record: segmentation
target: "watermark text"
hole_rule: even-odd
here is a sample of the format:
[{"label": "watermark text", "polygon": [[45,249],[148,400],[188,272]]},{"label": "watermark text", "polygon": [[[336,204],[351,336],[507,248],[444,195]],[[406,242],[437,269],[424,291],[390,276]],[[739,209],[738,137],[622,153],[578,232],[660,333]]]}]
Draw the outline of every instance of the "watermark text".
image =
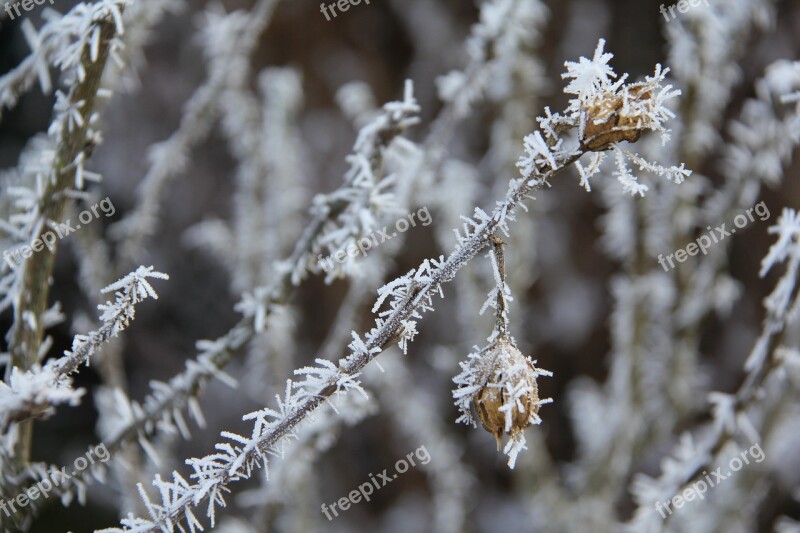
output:
[{"label": "watermark text", "polygon": [[7,517],[32,503],[40,498],[47,498],[52,490],[67,482],[79,472],[85,470],[90,464],[94,465],[96,460],[102,463],[108,462],[110,454],[104,443],[90,448],[84,456],[78,457],[73,464],[73,470],[68,474],[66,465],[59,471],[54,471],[37,483],[32,485],[25,491],[8,500],[0,500],[0,510]]},{"label": "watermark text", "polygon": [[[390,474],[386,468],[376,477],[369,473],[370,480],[361,484],[357,489],[352,490],[347,496],[341,498],[330,505],[322,504],[321,511],[326,517],[330,521],[339,516],[339,511],[345,511],[349,509],[351,505],[356,504],[363,500],[369,502],[375,490],[379,490],[387,485],[399,476],[398,475],[407,472],[410,466],[416,466],[415,457],[423,465],[430,463],[431,457],[426,447],[422,445],[414,451],[409,453],[403,458],[399,459],[394,466],[396,473]],[[337,505],[339,509],[337,512]]]},{"label": "watermark text", "polygon": [[107,197],[80,213],[78,217],[80,223],[73,226],[69,218],[64,223],[51,223],[52,229],[43,233],[29,244],[16,246],[17,247],[3,251],[3,258],[8,264],[13,269],[20,265],[24,259],[30,258],[33,254],[41,251],[46,247],[50,252],[54,252],[56,241],[82,228],[81,224],[86,225],[99,217],[99,209],[107,218],[114,215],[115,209],[109,197]]},{"label": "watermark text", "polygon": [[396,231],[390,234],[387,225],[378,231],[360,238],[357,242],[353,242],[330,256],[324,257],[320,254],[317,259],[318,263],[323,271],[327,273],[334,269],[334,260],[340,264],[344,263],[348,257],[355,258],[360,254],[365,257],[369,250],[380,245],[413,227],[416,227],[417,220],[424,226],[430,225],[432,221],[431,215],[426,205],[415,212],[410,213],[405,217],[396,221],[395,228]]},{"label": "watermark text", "polygon": [[[675,13],[676,8],[679,13],[684,14],[688,12],[690,8],[699,6],[702,2],[708,8],[709,4],[708,0],[679,0],[676,4],[670,5],[667,9],[663,3],[660,7],[660,12],[665,18],[668,23],[679,16]],[[670,16],[666,15],[668,10]]]},{"label": "watermark text", "polygon": [[[325,17],[327,21],[331,21],[331,15],[329,15],[329,9],[334,19],[338,16],[337,9],[341,13],[347,12],[351,6],[355,6],[360,4],[362,0],[338,0],[328,5],[327,6],[324,2],[320,4],[320,11]],[[369,5],[371,0],[364,0],[365,4]]]},{"label": "watermark text", "polygon": [[20,0],[22,1],[10,2],[5,2],[4,9],[12,21],[17,17],[21,16],[20,6],[26,12],[31,11],[35,5],[42,5],[47,1],[50,5],[54,5],[54,0]]},{"label": "watermark text", "polygon": [[675,509],[680,509],[687,503],[696,499],[703,500],[707,491],[730,477],[745,466],[750,464],[749,455],[757,464],[765,460],[765,454],[759,443],[755,443],[748,449],[744,450],[738,455],[731,458],[728,464],[729,470],[723,473],[720,466],[710,473],[704,470],[701,475],[705,476],[685,488],[680,494],[676,494],[672,499],[665,502],[659,501],[655,503],[655,510],[666,520],[667,514],[672,515]]},{"label": "watermark text", "polygon": [[757,215],[760,221],[764,221],[770,218],[770,212],[765,203],[763,201],[758,204],[737,215],[734,219],[735,228],[726,229],[726,224],[724,223],[714,229],[710,226],[707,227],[708,232],[698,237],[694,242],[690,243],[684,248],[679,249],[673,253],[667,255],[659,254],[658,261],[666,273],[676,266],[673,259],[680,263],[685,262],[689,256],[696,256],[699,252],[705,255],[712,246],[731,236],[736,233],[737,229],[741,229],[755,221],[753,214]]}]

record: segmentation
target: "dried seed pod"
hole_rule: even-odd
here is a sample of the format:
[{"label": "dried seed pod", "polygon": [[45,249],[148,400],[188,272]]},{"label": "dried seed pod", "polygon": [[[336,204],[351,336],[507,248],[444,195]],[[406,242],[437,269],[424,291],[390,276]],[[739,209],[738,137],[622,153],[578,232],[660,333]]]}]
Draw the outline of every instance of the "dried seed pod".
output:
[{"label": "dried seed pod", "polygon": [[463,371],[452,380],[459,386],[452,393],[461,414],[456,421],[476,425],[472,412],[473,406],[484,428],[496,437],[498,452],[501,448],[504,433],[511,437],[504,450],[509,457],[509,467],[513,469],[519,452],[525,448],[524,431],[529,425],[541,423],[538,413],[540,405],[552,400],[539,400],[537,378],[541,375],[551,376],[551,373],[534,367],[535,362],[521,353],[509,333],[508,303],[511,299],[510,289],[505,281],[505,255],[503,250],[504,242],[498,236],[490,236],[491,248],[490,253],[497,283],[485,305],[495,308],[496,321],[494,331],[489,340],[489,345],[468,355],[467,361],[459,363]]},{"label": "dried seed pod", "polygon": [[643,84],[634,84],[624,94],[614,95],[601,99],[594,105],[587,109],[588,114],[581,144],[584,149],[592,151],[600,151],[608,149],[611,144],[622,141],[637,142],[646,128],[643,120],[643,111],[649,108],[648,104],[652,99],[652,91]]},{"label": "dried seed pod", "polygon": [[536,378],[541,375],[549,375],[550,373],[536,368],[532,360],[522,354],[508,335],[500,335],[475,358],[472,366],[475,379],[471,385],[473,390],[479,387],[472,398],[476,412],[484,428],[495,436],[499,451],[504,433],[512,438],[532,424],[540,423],[538,413],[541,402],[538,395],[538,386]]}]

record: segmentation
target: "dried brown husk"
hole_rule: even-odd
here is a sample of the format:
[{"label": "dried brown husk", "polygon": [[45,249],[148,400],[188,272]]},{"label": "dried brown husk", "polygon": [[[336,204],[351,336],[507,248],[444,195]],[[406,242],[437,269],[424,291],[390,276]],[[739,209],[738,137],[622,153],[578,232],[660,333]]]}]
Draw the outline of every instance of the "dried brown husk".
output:
[{"label": "dried brown husk", "polygon": [[[532,361],[521,353],[512,340],[506,337],[498,337],[486,352],[485,356],[490,363],[487,382],[475,396],[474,403],[478,416],[484,428],[495,436],[499,450],[502,444],[502,437],[504,433],[512,437],[530,426],[539,409],[538,385],[536,379],[537,373]],[[511,425],[506,432],[506,414],[499,409],[506,403],[507,393],[505,385],[510,382],[515,385],[523,381],[529,390],[520,399],[523,409],[512,409]]]},{"label": "dried brown husk", "polygon": [[[637,142],[645,129],[641,121],[641,117],[637,115],[627,115],[623,113],[624,100],[622,95],[615,95],[603,99],[596,105],[588,109],[587,122],[583,133],[582,146],[585,150],[594,151],[602,151],[608,149],[611,144],[622,141]],[[633,85],[628,92],[628,99],[642,101],[652,99],[652,93],[649,89],[645,90],[644,85]]]}]

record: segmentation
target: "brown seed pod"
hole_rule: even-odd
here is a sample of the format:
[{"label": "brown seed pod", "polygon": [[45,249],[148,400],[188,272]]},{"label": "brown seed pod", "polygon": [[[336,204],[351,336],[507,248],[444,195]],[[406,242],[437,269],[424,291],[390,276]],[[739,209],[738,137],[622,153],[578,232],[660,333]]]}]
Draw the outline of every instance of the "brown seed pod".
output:
[{"label": "brown seed pod", "polygon": [[542,372],[536,368],[531,360],[523,355],[509,337],[500,336],[492,342],[484,354],[487,372],[485,385],[475,394],[474,403],[478,416],[486,430],[493,434],[497,441],[498,451],[501,447],[503,433],[513,437],[538,420],[539,403],[537,377]]},{"label": "brown seed pod", "polygon": [[[588,115],[581,145],[585,150],[594,151],[600,151],[608,149],[612,143],[624,141],[637,142],[645,129],[640,112],[626,113],[625,108],[625,101],[622,95],[614,95],[602,100],[588,109]],[[652,92],[641,84],[632,86],[628,92],[628,103],[645,103],[652,99]]]}]

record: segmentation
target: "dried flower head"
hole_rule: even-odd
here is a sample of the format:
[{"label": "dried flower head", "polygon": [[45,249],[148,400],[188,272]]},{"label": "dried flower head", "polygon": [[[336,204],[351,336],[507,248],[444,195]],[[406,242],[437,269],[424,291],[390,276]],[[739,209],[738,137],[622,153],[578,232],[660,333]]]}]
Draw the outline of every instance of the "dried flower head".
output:
[{"label": "dried flower head", "polygon": [[622,141],[636,142],[644,131],[653,131],[661,133],[663,141],[667,141],[669,133],[662,124],[675,115],[665,107],[665,102],[680,94],[679,90],[673,90],[671,85],[662,85],[669,70],[657,65],[653,76],[646,76],[643,82],[626,83],[628,76],[623,74],[619,79],[608,63],[614,55],[604,52],[605,41],[601,39],[598,43],[593,59],[582,58],[577,62],[566,62],[567,71],[562,77],[572,79],[564,93],[575,95],[568,109],[568,116],[577,121],[580,130],[579,135],[582,149],[592,151],[606,150],[614,143]]},{"label": "dried flower head", "polygon": [[512,468],[517,453],[524,445],[523,431],[529,426],[542,422],[538,414],[540,405],[552,400],[539,400],[537,377],[542,376],[552,376],[550,372],[537,368],[534,361],[522,354],[510,336],[503,334],[497,336],[484,348],[470,354],[467,361],[460,363],[462,371],[453,381],[459,386],[453,392],[456,404],[462,412],[457,421],[476,425],[471,409],[473,405],[484,428],[495,436],[499,451],[504,433],[511,438],[503,451],[511,456],[509,463]]},{"label": "dried flower head", "polygon": [[[649,189],[630,168],[630,162],[640,170],[665,178],[679,184],[692,174],[684,165],[665,167],[626,150],[621,145],[621,141],[636,142],[647,131],[659,134],[663,143],[669,140],[670,132],[664,125],[675,115],[667,106],[667,102],[682,93],[665,82],[669,69],[656,65],[653,76],[644,76],[643,81],[627,83],[627,74],[618,77],[609,63],[613,55],[604,51],[605,41],[600,39],[592,59],[581,57],[578,62],[565,62],[566,70],[561,77],[571,80],[563,92],[572,96],[564,113],[553,113],[546,108],[546,116],[538,118],[540,129],[524,137],[524,152],[516,164],[524,178],[539,172],[557,169],[557,160],[565,160],[587,152],[594,152],[592,161],[585,168],[579,160],[573,161],[580,176],[580,185],[591,191],[591,178],[601,173],[607,150],[614,153],[614,174],[626,193],[643,196]],[[578,144],[577,150],[562,135],[573,129],[576,133]]]},{"label": "dried flower head", "polygon": [[497,440],[498,450],[501,448],[503,432],[512,436],[538,421],[539,401],[537,380],[537,370],[532,361],[521,353],[510,339],[503,337],[492,343],[486,357],[489,369],[487,382],[475,397],[474,401],[477,413],[485,429],[493,434]]},{"label": "dried flower head", "polygon": [[586,109],[587,117],[586,124],[581,141],[582,148],[591,151],[600,151],[609,149],[612,143],[627,141],[632,143],[638,141],[642,134],[647,128],[645,119],[647,115],[648,103],[652,101],[653,89],[643,84],[636,84],[624,89],[622,94],[608,94]]}]

